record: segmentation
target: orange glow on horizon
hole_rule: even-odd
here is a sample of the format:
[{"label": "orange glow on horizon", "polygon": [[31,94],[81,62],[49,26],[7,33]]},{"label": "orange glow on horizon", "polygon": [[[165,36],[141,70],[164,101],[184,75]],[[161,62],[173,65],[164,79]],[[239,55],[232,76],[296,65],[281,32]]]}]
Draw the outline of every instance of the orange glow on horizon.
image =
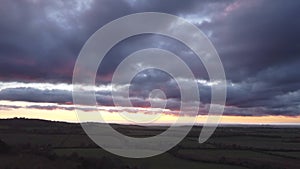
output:
[{"label": "orange glow on horizon", "polygon": [[[19,117],[19,118],[42,119],[56,121],[75,122],[79,122],[77,115],[75,110],[67,109],[41,109],[34,107],[29,106],[38,105],[49,106],[58,105],[54,103],[36,103],[17,101],[0,101],[0,118],[3,119]],[[178,117],[179,116],[169,113],[154,114],[142,112],[146,110],[143,109],[135,109],[138,110],[136,113],[123,112],[118,109],[118,107],[103,107],[106,109],[95,111],[82,111],[82,113],[87,114],[85,121],[113,123],[130,124],[145,125],[158,124],[162,124],[166,123],[171,124],[177,121]],[[289,124],[300,125],[300,116],[223,116],[219,119],[221,124]],[[206,122],[208,115],[199,115],[196,119],[196,123],[201,124]],[[193,122],[193,118],[188,116],[183,116],[182,119],[181,124],[190,124]],[[100,121],[100,113],[104,120]],[[145,123],[139,123],[133,122],[135,121],[142,122],[147,122]],[[119,110],[119,112],[111,111],[115,108],[114,110]],[[19,107],[14,109],[13,106]],[[131,122],[130,119],[135,119]],[[71,105],[65,105],[68,106],[73,106]]]},{"label": "orange glow on horizon", "polygon": [[[5,110],[5,109],[0,110],[0,118],[3,119],[19,117],[19,118],[23,118],[42,119],[55,121],[78,122],[77,115],[75,111],[67,110],[46,110],[38,109],[21,108],[15,109],[10,110],[10,109]],[[222,116],[220,123],[223,124],[274,124],[296,124],[294,125],[300,124],[300,116],[290,117],[292,116]],[[106,122],[115,123],[123,123],[127,124],[131,123],[125,119],[117,113],[107,112],[101,111],[101,113]],[[167,114],[164,114],[152,124],[167,123],[172,123],[177,120],[178,116],[171,115]],[[198,116],[196,123],[204,123],[208,116]],[[186,116],[183,118],[185,123],[190,123],[193,118]],[[95,120],[91,119],[88,121],[102,122]],[[150,115],[144,115],[147,116],[152,116]]]}]

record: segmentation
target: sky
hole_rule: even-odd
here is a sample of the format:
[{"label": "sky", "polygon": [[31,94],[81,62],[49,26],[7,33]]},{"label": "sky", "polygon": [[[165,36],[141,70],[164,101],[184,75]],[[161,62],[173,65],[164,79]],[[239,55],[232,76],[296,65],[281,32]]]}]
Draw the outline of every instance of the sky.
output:
[{"label": "sky", "polygon": [[[93,33],[106,24],[113,20],[126,15],[141,12],[161,12],[176,15],[182,17],[202,30],[215,47],[223,64],[227,80],[227,97],[222,123],[300,123],[300,19],[300,1],[270,0],[228,0],[224,1],[210,0],[147,0],[57,0],[53,1],[35,0],[2,0],[0,8],[0,118],[26,117],[62,121],[77,122],[76,113],[72,104],[72,79],[75,62],[83,45]],[[199,106],[198,121],[202,122],[206,118],[211,96],[211,86],[215,84],[209,80],[208,75],[202,63],[188,47],[171,38],[152,34],[134,36],[120,42],[109,51],[100,66],[97,73],[95,91],[98,105],[94,107],[82,105],[79,109],[88,112],[96,110],[102,113],[109,122],[123,123],[129,121],[120,116],[121,112],[148,120],[155,119],[160,123],[171,123],[179,116],[185,116],[188,124],[190,118],[188,113],[179,114],[180,102],[180,92],[175,80],[164,72],[154,69],[145,70],[136,75],[130,84],[111,84],[112,76],[119,63],[132,53],[145,48],[158,48],[168,50],[179,56],[190,68],[196,77],[201,99]],[[119,107],[114,105],[111,95],[111,91],[122,94],[126,85],[130,85],[130,99],[134,107]],[[165,92],[166,98],[155,102],[166,102],[166,106],[163,110],[150,108],[149,93],[155,89],[160,89]]]}]

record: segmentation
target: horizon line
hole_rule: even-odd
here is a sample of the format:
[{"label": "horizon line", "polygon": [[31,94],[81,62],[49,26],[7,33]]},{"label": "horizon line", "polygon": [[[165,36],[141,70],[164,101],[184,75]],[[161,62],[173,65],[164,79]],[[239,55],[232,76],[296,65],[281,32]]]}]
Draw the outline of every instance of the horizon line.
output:
[{"label": "horizon line", "polygon": [[[235,122],[229,123],[225,122],[221,122],[217,125],[222,127],[231,126],[295,126],[300,127],[300,124],[298,123],[233,123]],[[0,120],[37,120],[51,122],[56,122],[74,124],[91,123],[106,124],[103,122],[92,121],[82,122],[78,122],[62,120],[53,120],[38,118],[34,118],[18,117],[15,117],[11,118],[0,118]],[[126,125],[131,126],[129,125],[136,126],[163,126],[167,127],[173,124],[171,123],[152,123],[148,124],[140,123],[118,123],[113,122],[107,124],[114,125]],[[196,123],[192,125],[192,124],[186,123],[179,123],[176,125],[181,126],[188,126],[193,125],[191,126],[197,126],[201,127],[206,124],[204,123]]]}]

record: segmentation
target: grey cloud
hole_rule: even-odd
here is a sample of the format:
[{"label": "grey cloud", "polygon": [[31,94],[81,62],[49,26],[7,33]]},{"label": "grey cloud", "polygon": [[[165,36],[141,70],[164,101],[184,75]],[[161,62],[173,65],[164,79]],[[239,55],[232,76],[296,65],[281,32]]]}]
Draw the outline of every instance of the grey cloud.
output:
[{"label": "grey cloud", "polygon": [[[300,2],[279,0],[275,1],[262,0],[246,1],[231,0],[227,1],[206,0],[202,1],[193,0],[189,1],[162,1],[158,0],[150,1],[133,1],[129,0],[119,1],[108,0],[92,1],[33,1],[27,0],[19,1],[3,0],[0,7],[0,35],[0,81],[59,82],[71,83],[74,63],[81,48],[90,35],[102,26],[112,20],[130,13],[151,11],[158,12],[165,12],[181,16],[196,24],[199,28],[205,32],[216,47],[224,66],[229,83],[227,103],[228,108],[225,114],[238,115],[299,115],[299,77],[300,25],[299,16]],[[129,38],[116,45],[107,55],[99,69],[97,83],[110,83],[113,72],[119,63],[131,53],[144,48],[153,47],[169,50],[178,55],[189,65],[197,78],[208,80],[207,73],[202,64],[186,46],[170,38],[154,35],[145,35]],[[168,75],[157,71],[150,70],[139,73],[132,82],[130,92],[135,106],[150,106],[146,99],[150,91],[157,88],[164,90],[169,98],[167,106],[172,109],[177,109],[180,98],[180,93],[177,86]],[[72,101],[71,92],[59,90],[40,90],[29,88],[17,88],[0,91],[0,100],[16,100],[25,101],[63,103]],[[113,105],[111,96],[109,92],[99,92],[96,97],[100,104],[109,106]],[[201,100],[203,104],[210,104],[210,87],[199,84]]]}]

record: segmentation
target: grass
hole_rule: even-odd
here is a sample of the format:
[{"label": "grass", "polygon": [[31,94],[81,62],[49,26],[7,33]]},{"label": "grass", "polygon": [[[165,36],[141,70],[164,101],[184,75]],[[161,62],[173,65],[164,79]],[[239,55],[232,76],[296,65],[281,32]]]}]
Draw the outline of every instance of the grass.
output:
[{"label": "grass", "polygon": [[[144,159],[134,159],[122,158],[122,161],[127,164],[133,166],[138,166],[142,168],[149,169],[180,169],[184,168],[189,169],[241,169],[246,169],[243,167],[228,165],[218,164],[199,162],[195,162],[187,160],[177,158],[167,153],[155,157]],[[116,156],[115,156],[106,152],[106,151],[99,149],[56,149],[55,151],[58,155],[62,156],[63,155],[69,155],[75,152],[76,153],[80,156],[87,157],[91,157],[100,158],[105,156],[108,157],[117,158],[121,158]]]},{"label": "grass", "polygon": [[[129,165],[133,168],[136,166],[143,169],[228,169],[263,168],[272,169],[285,168],[289,169],[300,168],[300,128],[285,128],[263,127],[221,127],[216,130],[213,136],[205,144],[198,144],[198,137],[202,127],[195,127],[184,140],[176,147],[171,151],[155,157],[143,159],[135,159],[121,158],[96,147],[96,146],[82,130],[79,124],[56,123],[44,121],[12,120],[0,120],[0,139],[13,148],[14,151],[19,151],[27,153],[30,149],[33,152],[45,150],[49,150],[49,153],[57,153],[58,159],[54,161],[58,165],[61,159],[68,159],[74,152],[80,156],[90,160],[98,161],[104,157],[108,157]],[[130,126],[114,125],[118,130],[131,136],[143,137],[155,134],[161,132],[164,128],[158,127],[148,128],[136,126]],[[7,156],[3,156],[1,160],[14,162],[17,160],[29,161],[35,154],[31,152],[32,156],[21,158],[15,155]],[[41,157],[40,161],[50,166],[51,161]],[[75,159],[76,164],[80,162],[80,160]],[[32,146],[26,146],[28,142]],[[50,149],[44,149],[45,145]]]},{"label": "grass", "polygon": [[236,145],[244,147],[248,147],[252,148],[276,150],[279,149],[286,150],[284,149],[291,150],[300,150],[299,143],[285,142],[280,138],[272,138],[253,136],[234,136],[232,137],[222,137],[212,138],[208,141],[211,143],[214,143],[224,145]]},{"label": "grass", "polygon": [[295,152],[289,152],[275,151],[269,151],[265,153],[268,153],[276,155],[284,156],[285,157],[299,159],[300,161],[300,151],[298,152],[299,151]]},{"label": "grass", "polygon": [[[285,166],[288,168],[296,168],[300,167],[299,160],[294,159],[290,159],[283,156],[277,156],[269,153],[252,151],[253,150],[232,150],[226,149],[228,150],[212,149],[194,150],[188,149],[190,150],[184,150],[184,149],[178,151],[178,156],[182,158],[199,161],[216,162],[216,161],[229,163],[237,165],[250,166],[255,168],[256,167],[258,168],[264,166],[268,166],[268,168],[278,168],[278,166]],[[289,151],[286,155],[290,155]],[[247,164],[249,163],[253,163],[251,165]]]},{"label": "grass", "polygon": [[88,137],[80,135],[63,135],[57,134],[59,135],[51,134],[52,135],[46,134],[39,134],[17,133],[19,134],[13,133],[2,133],[1,132],[0,137],[3,141],[8,143],[11,145],[21,145],[29,143],[32,145],[45,145],[50,144],[55,147],[77,147],[83,144],[91,144],[92,142]]}]

